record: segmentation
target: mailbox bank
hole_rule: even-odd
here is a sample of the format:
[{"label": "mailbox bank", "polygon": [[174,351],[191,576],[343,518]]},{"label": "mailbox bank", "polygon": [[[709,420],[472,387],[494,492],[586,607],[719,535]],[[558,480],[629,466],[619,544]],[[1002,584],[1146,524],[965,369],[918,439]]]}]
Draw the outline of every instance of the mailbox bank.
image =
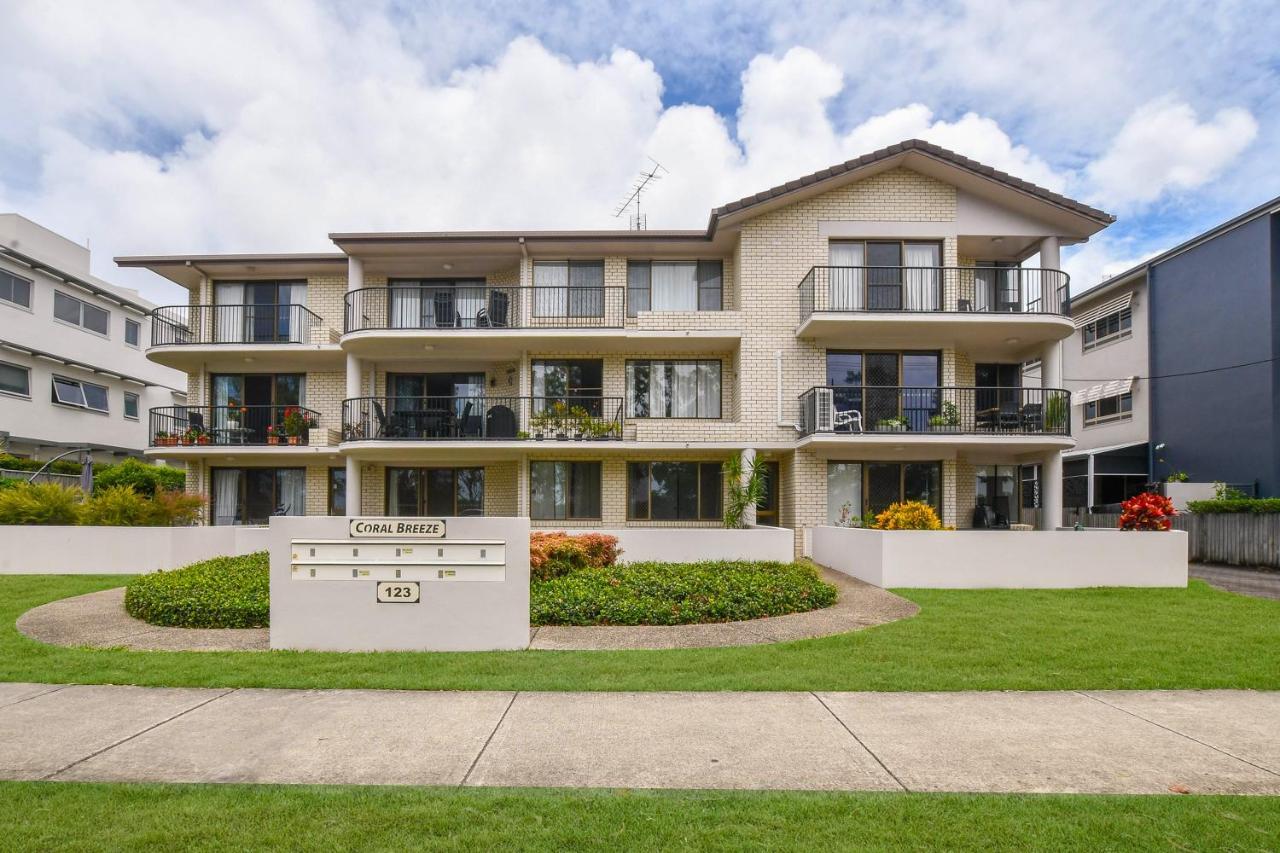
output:
[{"label": "mailbox bank", "polygon": [[270,524],[271,648],[279,649],[347,651],[444,651],[524,649],[529,642],[529,523],[527,518],[470,517],[445,519],[273,517]]}]

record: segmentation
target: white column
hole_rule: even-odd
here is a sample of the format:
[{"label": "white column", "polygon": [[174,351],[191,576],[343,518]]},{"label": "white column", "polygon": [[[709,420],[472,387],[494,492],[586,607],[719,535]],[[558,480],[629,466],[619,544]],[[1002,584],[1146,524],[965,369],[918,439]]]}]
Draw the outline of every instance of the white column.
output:
[{"label": "white column", "polygon": [[361,474],[359,460],[348,455],[345,460],[346,480],[345,498],[347,516],[358,516],[363,514],[361,503]]},{"label": "white column", "polygon": [[348,292],[360,289],[364,287],[364,273],[362,260],[352,256],[348,256],[348,284],[347,288]]},{"label": "white column", "polygon": [[1061,270],[1060,253],[1060,242],[1058,236],[1050,236],[1042,239],[1039,246],[1040,262],[1040,267],[1044,269]]},{"label": "white column", "polygon": [[1041,477],[1041,517],[1040,530],[1053,530],[1062,525],[1062,480],[1063,464],[1061,451],[1050,451],[1042,458]]},{"label": "white column", "polygon": [[[742,475],[743,486],[749,481],[750,472],[755,460],[756,450],[749,448],[741,451]],[[744,511],[743,516],[743,522],[745,526],[750,527],[756,525],[756,508],[754,504],[749,504]]]}]

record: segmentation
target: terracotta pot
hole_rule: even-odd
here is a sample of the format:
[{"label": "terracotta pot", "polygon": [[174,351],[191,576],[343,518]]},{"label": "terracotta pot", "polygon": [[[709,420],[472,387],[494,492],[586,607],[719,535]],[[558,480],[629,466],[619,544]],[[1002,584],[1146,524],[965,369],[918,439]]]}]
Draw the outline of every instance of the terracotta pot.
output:
[{"label": "terracotta pot", "polygon": [[301,440],[301,436],[288,436],[288,445],[299,445]]},{"label": "terracotta pot", "polygon": [[266,440],[267,445],[279,445],[279,437],[274,435],[269,435]]}]

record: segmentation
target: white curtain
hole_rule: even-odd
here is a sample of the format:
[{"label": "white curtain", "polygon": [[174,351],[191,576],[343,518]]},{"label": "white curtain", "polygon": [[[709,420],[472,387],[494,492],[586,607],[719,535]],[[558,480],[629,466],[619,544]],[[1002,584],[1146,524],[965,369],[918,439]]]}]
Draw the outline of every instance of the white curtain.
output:
[{"label": "white curtain", "polygon": [[697,263],[666,263],[654,262],[651,267],[651,311],[696,311],[698,306]]},{"label": "white curtain", "polygon": [[305,514],[305,470],[288,469],[277,471],[277,480],[281,514],[288,516],[300,516]]},{"label": "white curtain", "polygon": [[673,395],[671,417],[690,418],[697,416],[698,389],[698,372],[696,363],[688,362],[678,362],[673,364]]},{"label": "white curtain", "polygon": [[905,247],[904,291],[903,306],[904,310],[914,310],[935,311],[940,309],[939,266],[941,266],[940,247],[936,244],[915,244],[907,243]]},{"label": "white curtain", "polygon": [[309,326],[309,316],[304,310],[307,305],[307,285],[302,283],[296,283],[289,286],[289,305],[301,306],[301,309],[282,309],[288,311],[288,316],[289,341],[295,343],[306,343]]},{"label": "white curtain", "polygon": [[250,340],[245,324],[244,305],[244,288],[242,283],[216,282],[214,292],[214,341],[220,343],[242,343]]},{"label": "white curtain", "polygon": [[721,368],[719,364],[711,363],[699,363],[698,368],[699,374],[698,391],[697,416],[703,418],[721,418]]},{"label": "white curtain", "polygon": [[992,267],[977,267],[974,272],[975,288],[973,311],[988,312],[994,310],[996,301],[995,297],[997,270]]},{"label": "white curtain", "polygon": [[391,328],[400,329],[415,329],[423,327],[422,312],[422,289],[416,285],[410,286],[391,286],[389,295],[391,299],[390,312],[390,322]]},{"label": "white curtain", "polygon": [[568,317],[568,296],[569,270],[567,262],[534,263],[534,317]]},{"label": "white curtain", "polygon": [[656,418],[667,417],[671,403],[672,391],[666,362],[655,362],[651,362],[650,373],[650,401],[649,416]]},{"label": "white curtain", "polygon": [[833,525],[848,524],[855,519],[860,519],[862,512],[862,472],[860,463],[851,463],[829,462],[827,473],[827,522]]},{"label": "white curtain", "polygon": [[218,525],[236,524],[240,498],[240,481],[241,471],[237,469],[214,469],[214,515],[213,524]]},{"label": "white curtain", "polygon": [[851,311],[864,309],[863,292],[865,256],[864,244],[860,242],[832,241],[829,245],[829,260],[828,303],[825,308],[819,303],[814,305],[815,310]]}]

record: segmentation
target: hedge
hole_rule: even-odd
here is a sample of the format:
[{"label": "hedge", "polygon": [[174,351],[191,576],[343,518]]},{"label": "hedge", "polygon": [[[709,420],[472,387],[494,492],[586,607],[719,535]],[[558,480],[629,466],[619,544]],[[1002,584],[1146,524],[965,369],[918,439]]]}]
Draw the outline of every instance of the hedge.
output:
[{"label": "hedge", "polygon": [[531,584],[531,622],[536,625],[668,625],[734,621],[806,611],[829,606],[836,601],[837,588],[822,581],[815,567],[809,564],[759,561],[706,561],[695,563],[646,562],[577,570],[567,575]]},{"label": "hedge", "polygon": [[1188,510],[1197,514],[1238,514],[1242,513],[1263,514],[1280,513],[1280,498],[1242,498],[1240,499],[1222,499],[1191,501],[1187,503]]},{"label": "hedge", "polygon": [[125,609],[131,616],[156,625],[193,628],[246,628],[267,626],[269,618],[269,565],[267,551],[237,557],[220,557],[192,564],[183,568],[138,576],[126,588]]}]

